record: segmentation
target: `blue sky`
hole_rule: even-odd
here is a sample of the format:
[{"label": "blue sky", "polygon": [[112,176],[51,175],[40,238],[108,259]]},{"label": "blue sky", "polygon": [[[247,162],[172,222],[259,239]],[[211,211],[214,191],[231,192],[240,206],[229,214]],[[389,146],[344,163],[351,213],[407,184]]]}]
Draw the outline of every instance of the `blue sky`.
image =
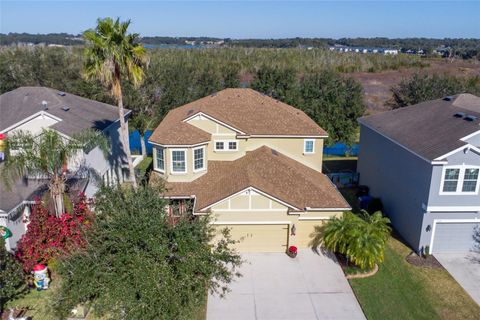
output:
[{"label": "blue sky", "polygon": [[402,2],[390,1],[200,1],[28,1],[10,1],[0,0],[0,33],[17,32],[42,33],[58,32],[79,33],[94,26],[97,18],[108,16],[132,20],[131,30],[144,35],[181,36],[205,36],[239,38],[325,37],[339,38],[344,37],[427,37],[442,38],[447,37],[480,38],[480,1],[406,1]]}]

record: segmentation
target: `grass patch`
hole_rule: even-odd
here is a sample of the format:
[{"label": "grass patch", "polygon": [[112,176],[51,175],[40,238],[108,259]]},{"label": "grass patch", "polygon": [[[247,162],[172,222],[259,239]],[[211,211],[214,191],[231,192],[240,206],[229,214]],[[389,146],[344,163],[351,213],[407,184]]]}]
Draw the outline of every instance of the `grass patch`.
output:
[{"label": "grass patch", "polygon": [[406,262],[404,258],[411,250],[398,240],[390,237],[385,252],[385,262],[379,266],[379,270],[374,276],[362,279],[351,279],[350,283],[368,319],[402,319],[449,319],[478,319],[480,308],[450,275],[443,269],[432,269],[413,266]]},{"label": "grass patch", "polygon": [[14,300],[8,302],[6,306],[6,311],[10,308],[24,309],[28,310],[25,316],[31,317],[36,320],[48,320],[56,318],[50,309],[52,293],[53,295],[52,288],[44,291],[36,291],[34,288],[24,295]]}]

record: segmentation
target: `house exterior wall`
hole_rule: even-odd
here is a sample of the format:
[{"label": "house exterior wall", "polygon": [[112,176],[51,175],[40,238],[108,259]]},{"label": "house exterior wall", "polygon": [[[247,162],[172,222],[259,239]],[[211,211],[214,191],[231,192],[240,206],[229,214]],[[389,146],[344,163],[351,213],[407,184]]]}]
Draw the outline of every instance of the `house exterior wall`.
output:
[{"label": "house exterior wall", "polygon": [[315,234],[315,227],[320,226],[334,216],[341,216],[343,212],[325,211],[311,211],[299,213],[294,213],[289,211],[288,207],[276,201],[254,191],[248,191],[225,200],[215,205],[211,209],[212,222],[219,225],[263,225],[276,224],[289,225],[290,229],[294,224],[296,230],[295,235],[290,234],[288,238],[288,245],[295,245],[302,249],[310,246]]},{"label": "house exterior wall", "polygon": [[419,250],[422,231],[424,212],[423,208],[428,202],[432,172],[431,164],[371,129],[362,124],[360,133],[361,143],[357,168],[360,175],[360,183],[369,187],[372,196],[380,198],[384,206],[384,212],[391,220],[392,224],[412,248]]},{"label": "house exterior wall", "polygon": [[475,194],[470,195],[462,194],[441,194],[442,181],[445,167],[454,166],[460,166],[464,165],[467,167],[476,167],[480,168],[480,155],[471,150],[466,154],[462,151],[460,151],[447,158],[448,164],[444,165],[437,165],[433,166],[433,172],[431,182],[431,186],[429,195],[428,206],[451,206],[449,207],[458,206],[476,206],[480,209],[480,197],[478,192]]},{"label": "house exterior wall", "polygon": [[[248,151],[252,151],[260,147],[265,146],[272,148],[301,163],[320,172],[322,171],[323,149],[324,142],[322,138],[310,139],[314,141],[314,153],[310,154],[304,154],[304,138],[278,137],[260,138],[254,137],[246,138],[242,137],[238,138],[236,132],[224,126],[204,117],[197,117],[188,121],[189,123],[203,130],[212,134],[211,140],[205,146],[205,163],[206,171],[193,172],[193,154],[192,149],[197,147],[188,146],[174,147],[166,147],[164,156],[165,162],[165,172],[160,172],[156,166],[156,149],[159,147],[154,145],[153,155],[154,161],[154,170],[165,179],[171,182],[190,182],[196,179],[205,173],[208,168],[208,161],[234,161],[244,156]],[[185,149],[187,152],[187,173],[173,173],[171,169],[171,149]],[[215,141],[223,141],[226,143],[233,141],[237,142],[237,150],[215,150]]]}]

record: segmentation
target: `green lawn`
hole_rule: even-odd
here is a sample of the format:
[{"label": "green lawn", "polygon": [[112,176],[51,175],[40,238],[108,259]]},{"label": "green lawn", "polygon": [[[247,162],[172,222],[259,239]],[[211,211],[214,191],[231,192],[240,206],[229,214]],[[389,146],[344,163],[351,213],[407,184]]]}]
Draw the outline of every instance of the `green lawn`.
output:
[{"label": "green lawn", "polygon": [[411,250],[395,238],[390,238],[385,253],[385,262],[381,264],[378,273],[371,277],[363,279],[351,279],[350,283],[368,319],[372,320],[395,319],[403,320],[408,319],[430,319],[478,319],[480,312],[480,308],[444,269],[428,269],[411,265],[405,261],[405,257]]}]

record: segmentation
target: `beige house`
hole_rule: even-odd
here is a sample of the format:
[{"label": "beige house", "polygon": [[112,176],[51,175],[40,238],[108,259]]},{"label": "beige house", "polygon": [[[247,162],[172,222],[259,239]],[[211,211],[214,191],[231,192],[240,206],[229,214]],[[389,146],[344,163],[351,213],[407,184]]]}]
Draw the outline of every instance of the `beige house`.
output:
[{"label": "beige house", "polygon": [[289,246],[307,247],[312,240],[314,227],[350,208],[336,188],[322,172],[322,159],[323,143],[328,134],[302,111],[250,89],[226,89],[217,93],[177,108],[169,112],[149,139],[153,145],[154,171],[158,177],[164,179],[166,187],[165,196],[174,199],[192,199],[194,215],[212,215],[212,222],[219,230],[229,226],[233,238],[239,241],[236,245],[239,251],[278,252],[286,251]]}]

